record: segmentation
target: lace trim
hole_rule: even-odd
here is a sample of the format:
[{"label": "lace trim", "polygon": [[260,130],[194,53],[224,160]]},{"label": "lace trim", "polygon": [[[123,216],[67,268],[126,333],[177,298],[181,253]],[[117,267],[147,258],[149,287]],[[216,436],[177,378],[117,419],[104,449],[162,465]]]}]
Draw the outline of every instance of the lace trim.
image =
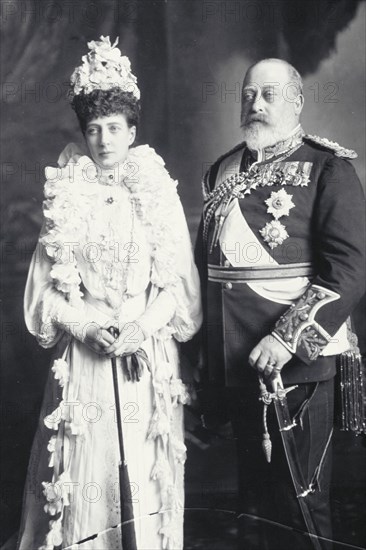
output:
[{"label": "lace trim", "polygon": [[[46,232],[40,239],[53,263],[51,277],[57,290],[63,293],[72,304],[77,306],[83,296],[80,290],[81,280],[73,247],[75,236],[87,232],[86,221],[95,204],[95,195],[99,188],[97,168],[88,156],[81,156],[75,163],[73,159],[63,168],[46,168],[45,200],[43,206],[46,223]],[[164,162],[150,146],[144,145],[131,149],[125,164],[135,166],[134,177],[126,176],[122,182],[129,190],[138,216],[147,229],[146,233],[151,246],[154,266],[151,282],[162,288],[177,283],[179,279],[175,267],[181,237],[176,224],[177,212],[180,205],[176,187],[177,183],[172,180],[164,166]]]},{"label": "lace trim", "polygon": [[339,294],[318,285],[311,285],[297,303],[292,305],[280,318],[276,323],[273,335],[279,339],[292,353],[296,353],[298,347],[303,348],[310,360],[315,360],[331,339],[331,337],[319,324],[315,322],[315,316],[318,310],[325,305],[340,298]]},{"label": "lace trim", "polygon": [[[159,483],[161,498],[162,526],[159,532],[164,538],[164,546],[167,550],[179,548],[181,544],[178,534],[184,507],[177,482],[176,469],[179,464],[183,465],[186,459],[186,446],[173,432],[173,423],[174,409],[180,405],[187,404],[190,398],[187,388],[180,378],[173,377],[173,371],[169,362],[160,361],[153,374],[154,401],[155,405],[149,428],[147,437],[156,441],[156,460],[151,475],[151,479]],[[58,445],[58,441],[62,440],[64,433],[61,422],[66,420],[70,426],[71,434],[76,437],[83,434],[83,427],[77,413],[81,407],[67,406],[66,397],[69,391],[70,366],[66,360],[67,349],[62,358],[55,360],[52,367],[54,377],[62,390],[62,399],[56,409],[44,418],[44,424],[49,430],[57,431],[57,435],[52,435],[47,446],[49,453],[49,467],[53,469],[52,482],[42,482],[43,490],[46,502],[43,510],[53,518],[49,523],[49,531],[46,536],[44,543],[38,550],[52,550],[63,543],[63,522],[65,507],[69,506],[72,483],[69,472],[69,465],[63,465],[64,469],[62,472],[62,445]]]},{"label": "lace trim", "polygon": [[179,483],[176,470],[179,465],[183,465],[186,459],[186,445],[172,432],[172,422],[175,408],[189,402],[190,398],[185,385],[181,379],[173,378],[170,363],[162,361],[157,367],[154,376],[153,382],[155,401],[155,407],[148,432],[148,438],[156,440],[156,461],[151,473],[151,478],[159,483],[161,498],[162,526],[159,531],[163,538],[163,548],[174,550],[181,547],[180,532],[179,527],[182,521],[184,505],[179,487]]},{"label": "lace trim", "polygon": [[62,435],[60,428],[61,422],[67,419],[66,403],[65,399],[68,391],[70,370],[69,365],[65,359],[68,349],[66,347],[63,357],[55,360],[53,364],[52,369],[54,376],[62,390],[62,399],[58,407],[50,414],[44,418],[44,424],[49,430],[57,431],[57,435],[51,435],[47,448],[49,452],[49,461],[48,466],[53,469],[52,482],[42,482],[43,491],[46,501],[44,508],[44,512],[52,517],[49,523],[49,531],[46,535],[43,545],[38,548],[38,550],[51,550],[55,547],[61,546],[63,542],[63,522],[65,507],[70,505],[70,496],[72,481],[67,467],[61,472],[62,454],[62,447],[58,443]]}]

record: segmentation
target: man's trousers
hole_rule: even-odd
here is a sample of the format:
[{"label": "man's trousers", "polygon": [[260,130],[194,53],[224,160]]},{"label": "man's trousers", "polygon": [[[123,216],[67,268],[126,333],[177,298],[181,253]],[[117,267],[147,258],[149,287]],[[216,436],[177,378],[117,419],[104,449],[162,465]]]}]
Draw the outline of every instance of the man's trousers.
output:
[{"label": "man's trousers", "polygon": [[[260,550],[314,550],[307,532],[291,477],[276,417],[273,403],[268,407],[267,416],[268,428],[272,442],[272,455],[271,462],[267,463],[262,447],[263,423],[263,403],[258,400],[259,392],[249,388],[230,388],[226,390],[228,413],[233,425],[234,435],[237,441],[239,477],[239,512],[243,513],[239,548],[245,550],[256,547]],[[297,388],[288,392],[287,399],[291,417],[295,419],[297,425],[293,429],[296,441],[299,459],[309,494],[305,497],[308,503],[317,535],[326,539],[332,539],[332,533],[329,500],[329,489],[331,472],[333,415],[334,403],[334,378],[327,381],[299,384]],[[259,545],[251,547],[246,538],[245,525],[249,524],[245,514],[258,517]],[[320,540],[321,548],[328,550],[332,547],[331,543]]]}]

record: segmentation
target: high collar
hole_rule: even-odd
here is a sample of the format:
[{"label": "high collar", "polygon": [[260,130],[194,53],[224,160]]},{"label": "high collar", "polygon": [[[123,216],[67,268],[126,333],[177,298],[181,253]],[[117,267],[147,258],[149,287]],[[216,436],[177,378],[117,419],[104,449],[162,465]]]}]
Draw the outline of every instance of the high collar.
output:
[{"label": "high collar", "polygon": [[295,147],[301,144],[304,131],[300,123],[284,140],[280,141],[273,145],[264,148],[259,150],[250,150],[251,154],[255,157],[257,161],[263,161],[268,160],[273,157],[280,155],[289,151]]},{"label": "high collar", "polygon": [[128,177],[129,173],[129,166],[126,159],[123,163],[116,164],[113,168],[107,169],[102,168],[98,166],[98,182],[103,185],[113,186],[120,185]]}]

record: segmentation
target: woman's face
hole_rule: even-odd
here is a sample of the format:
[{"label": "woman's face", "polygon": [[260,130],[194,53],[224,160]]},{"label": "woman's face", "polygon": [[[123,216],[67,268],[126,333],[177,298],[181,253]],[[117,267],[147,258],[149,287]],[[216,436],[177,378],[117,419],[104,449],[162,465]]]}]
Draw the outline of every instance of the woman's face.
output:
[{"label": "woman's face", "polygon": [[87,125],[85,135],[86,142],[93,160],[102,168],[107,169],[113,168],[116,164],[124,162],[127,156],[129,147],[133,144],[136,136],[136,126],[129,127],[124,114],[112,114],[108,116],[92,119]]}]

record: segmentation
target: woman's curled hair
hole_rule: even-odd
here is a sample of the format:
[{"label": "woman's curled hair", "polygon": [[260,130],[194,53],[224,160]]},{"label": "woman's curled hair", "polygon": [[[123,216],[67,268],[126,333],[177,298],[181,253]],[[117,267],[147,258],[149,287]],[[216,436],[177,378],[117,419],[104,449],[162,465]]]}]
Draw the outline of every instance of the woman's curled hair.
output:
[{"label": "woman's curled hair", "polygon": [[129,127],[134,126],[138,128],[140,112],[140,103],[131,92],[126,92],[116,87],[106,90],[97,89],[87,94],[83,93],[74,96],[71,104],[76,113],[81,129],[84,135],[88,123],[95,118],[109,116],[113,114],[123,114]]}]

